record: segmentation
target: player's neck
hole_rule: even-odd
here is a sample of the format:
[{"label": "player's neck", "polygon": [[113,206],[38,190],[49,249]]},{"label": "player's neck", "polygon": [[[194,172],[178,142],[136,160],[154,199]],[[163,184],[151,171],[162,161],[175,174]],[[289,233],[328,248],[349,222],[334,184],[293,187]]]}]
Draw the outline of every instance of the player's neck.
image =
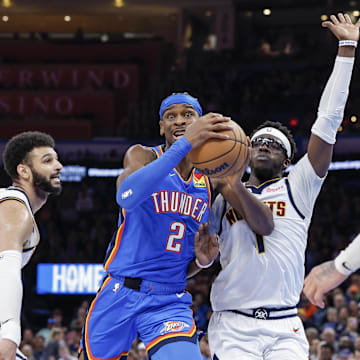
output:
[{"label": "player's neck", "polygon": [[12,187],[14,187],[24,192],[27,196],[29,200],[30,205],[33,211],[33,213],[35,213],[46,203],[48,196],[45,192],[39,189],[37,189],[33,186],[26,183],[23,183],[19,181],[14,181],[12,185]]},{"label": "player's neck", "polygon": [[185,157],[176,167],[177,172],[178,172],[184,181],[188,180],[193,168],[193,165],[187,157]]},{"label": "player's neck", "polygon": [[279,178],[283,177],[282,176],[281,174],[275,174],[272,176],[265,178],[258,178],[252,171],[247,182],[245,183],[248,185],[255,186],[259,186],[269,181]]}]

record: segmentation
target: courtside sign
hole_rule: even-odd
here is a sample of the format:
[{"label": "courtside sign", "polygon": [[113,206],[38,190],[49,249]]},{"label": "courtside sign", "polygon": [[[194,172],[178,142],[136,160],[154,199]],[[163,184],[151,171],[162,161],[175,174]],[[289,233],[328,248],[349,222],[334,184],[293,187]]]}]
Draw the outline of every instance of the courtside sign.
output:
[{"label": "courtside sign", "polygon": [[57,263],[41,263],[37,265],[37,294],[93,294],[97,292],[102,282],[105,272],[102,264],[97,264]]}]

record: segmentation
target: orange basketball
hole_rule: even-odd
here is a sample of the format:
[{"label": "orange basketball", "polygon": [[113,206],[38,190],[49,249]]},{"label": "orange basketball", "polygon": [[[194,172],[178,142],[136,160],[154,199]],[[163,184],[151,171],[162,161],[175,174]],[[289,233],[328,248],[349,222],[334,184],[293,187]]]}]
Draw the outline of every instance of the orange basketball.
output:
[{"label": "orange basketball", "polygon": [[219,139],[209,139],[201,145],[193,150],[190,151],[188,155],[194,166],[198,169],[205,175],[211,177],[223,177],[231,174],[242,166],[247,157],[248,149],[246,135],[240,126],[233,121],[230,121],[231,130],[224,131],[230,138],[225,140]]}]

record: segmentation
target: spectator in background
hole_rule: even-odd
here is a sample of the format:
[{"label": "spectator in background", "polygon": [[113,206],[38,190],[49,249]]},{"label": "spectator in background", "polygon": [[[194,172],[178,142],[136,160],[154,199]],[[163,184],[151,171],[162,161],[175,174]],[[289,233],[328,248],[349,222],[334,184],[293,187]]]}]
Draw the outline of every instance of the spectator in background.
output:
[{"label": "spectator in background", "polygon": [[306,337],[309,343],[310,343],[315,339],[319,339],[319,332],[317,328],[313,327],[307,327],[305,331]]},{"label": "spectator in background", "polygon": [[27,360],[35,360],[35,359],[33,355],[33,350],[31,345],[29,344],[25,344],[20,348],[23,353],[27,358]]},{"label": "spectator in background", "polygon": [[338,310],[338,321],[337,325],[336,330],[337,335],[341,335],[345,330],[347,326],[347,320],[349,316],[349,311],[347,305],[342,305]]},{"label": "spectator in background", "polygon": [[37,334],[34,338],[32,346],[33,350],[33,355],[35,360],[41,360],[42,355],[45,347],[45,338],[42,336]]},{"label": "spectator in background", "polygon": [[325,328],[322,332],[320,338],[321,336],[321,340],[328,344],[331,344],[335,351],[337,349],[336,334],[336,332],[331,328]]},{"label": "spectator in background", "polygon": [[77,357],[71,355],[71,354],[68,347],[64,344],[59,346],[59,358],[56,359],[58,360],[77,360]]},{"label": "spectator in background", "polygon": [[358,335],[357,333],[358,327],[358,321],[356,317],[350,316],[347,319],[347,326],[343,334],[344,335],[348,336],[351,342],[354,344],[356,339]]},{"label": "spectator in background", "polygon": [[331,328],[335,330],[337,326],[337,312],[336,308],[332,307],[328,307],[326,311],[326,317],[325,322],[322,327],[323,327],[323,329],[327,328]]},{"label": "spectator in background", "polygon": [[336,360],[348,360],[352,359],[353,352],[349,349],[348,348],[344,348],[339,351],[336,357]]},{"label": "spectator in background", "polygon": [[317,360],[319,359],[320,345],[320,340],[318,339],[314,339],[311,341],[309,341],[310,348],[309,351],[310,357],[309,355],[309,360]]},{"label": "spectator in background", "polygon": [[65,344],[64,339],[64,333],[63,329],[56,327],[54,327],[51,331],[49,340],[45,347],[41,360],[50,360],[51,356],[58,360],[59,357],[59,353],[60,347],[64,345]]},{"label": "spectator in background", "polygon": [[40,330],[37,334],[37,335],[42,336],[46,344],[49,341],[50,337],[51,331],[54,327],[56,323],[56,319],[52,318],[48,318],[47,322],[47,326],[44,328],[40,329]]},{"label": "spectator in background", "polygon": [[25,344],[29,344],[31,345],[33,341],[34,337],[34,335],[32,329],[28,328],[25,328],[23,332],[22,342],[20,343]]},{"label": "spectator in background", "polygon": [[320,343],[320,347],[319,356],[318,360],[334,360],[333,355],[334,357],[334,349],[332,345],[327,343]]}]

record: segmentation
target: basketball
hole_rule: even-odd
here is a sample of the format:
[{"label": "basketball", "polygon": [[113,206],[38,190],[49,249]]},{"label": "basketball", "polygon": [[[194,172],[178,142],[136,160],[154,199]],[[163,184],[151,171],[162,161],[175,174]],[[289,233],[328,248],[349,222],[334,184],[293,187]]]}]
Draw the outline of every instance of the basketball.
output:
[{"label": "basketball", "polygon": [[238,124],[231,120],[230,123],[232,130],[223,131],[225,134],[229,135],[229,139],[224,140],[220,139],[209,139],[198,147],[190,151],[188,156],[195,167],[205,175],[209,177],[223,177],[231,174],[242,166],[247,157],[248,149],[246,134]]}]

